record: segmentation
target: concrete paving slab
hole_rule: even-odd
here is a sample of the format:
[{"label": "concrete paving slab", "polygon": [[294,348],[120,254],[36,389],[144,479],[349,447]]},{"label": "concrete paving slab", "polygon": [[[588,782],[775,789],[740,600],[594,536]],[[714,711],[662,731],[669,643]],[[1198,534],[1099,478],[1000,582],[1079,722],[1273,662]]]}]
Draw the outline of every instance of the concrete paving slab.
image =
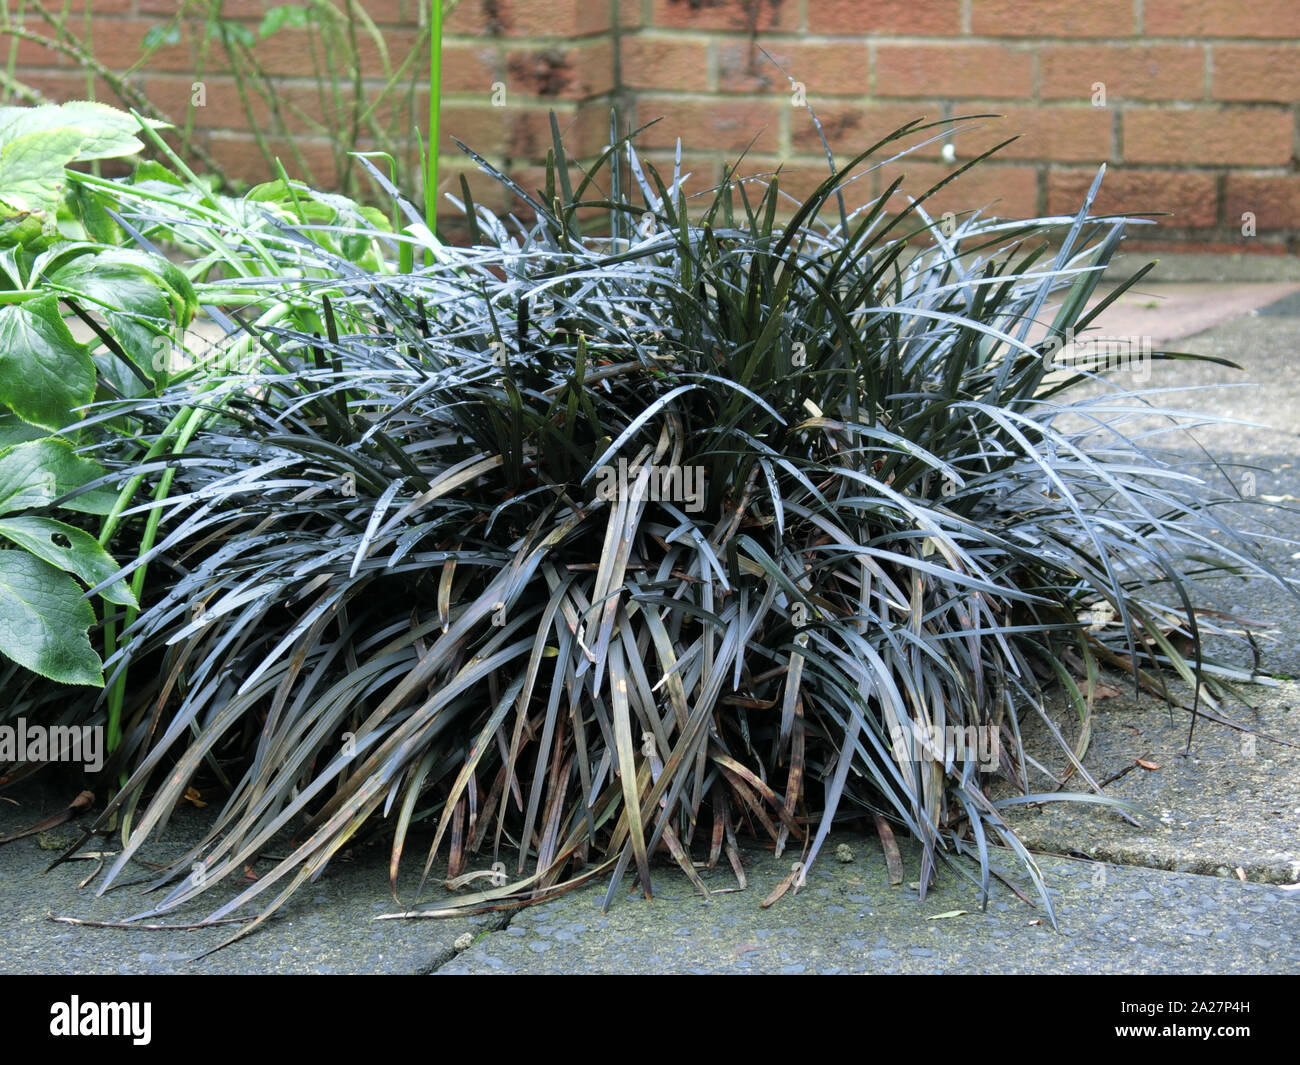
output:
[{"label": "concrete paving slab", "polygon": [[1126,252],[1112,261],[1111,269],[1116,277],[1126,276],[1147,262],[1156,260],[1158,265],[1150,276],[1161,283],[1202,282],[1220,283],[1300,281],[1300,258],[1294,255],[1258,254],[1205,254],[1152,251],[1148,252]]},{"label": "concrete paving slab", "polygon": [[[1226,706],[1221,713],[1244,727],[1294,744],[1288,747],[1199,717],[1188,745],[1192,715],[1180,710],[1169,711],[1150,694],[1137,699],[1122,677],[1108,676],[1096,705],[1085,766],[1109,795],[1130,801],[1149,813],[1134,826],[1113,810],[1097,805],[1055,802],[1006,808],[1006,819],[1030,849],[1078,855],[1112,862],[1221,877],[1243,876],[1250,882],[1293,884],[1300,878],[1300,682],[1288,681],[1275,688],[1241,686],[1240,693],[1257,707]],[[1060,779],[1068,765],[1037,716],[1021,716],[1027,751]],[[1073,711],[1060,699],[1053,701],[1052,716],[1072,743],[1079,732]],[[1029,767],[1031,792],[1056,790],[1058,783]],[[1077,773],[1069,778],[1065,791],[1084,792],[1090,790]],[[1001,784],[994,793],[1002,798],[1015,792]]]},{"label": "concrete paving slab", "polygon": [[[1123,293],[1101,313],[1086,335],[1113,337],[1148,336],[1155,347],[1192,335],[1300,294],[1300,282],[1247,283],[1219,284],[1207,282],[1153,283],[1148,275],[1136,287]],[[1093,308],[1114,289],[1105,285],[1088,304]]]},{"label": "concrete paving slab", "polygon": [[1289,317],[1300,316],[1300,292],[1293,292],[1259,309],[1256,313],[1266,316]]},{"label": "concrete paving slab", "polygon": [[[1184,412],[1179,424],[1193,426],[1190,432],[1172,431],[1169,419],[1129,415],[1121,425],[1130,438],[1145,433],[1144,446],[1161,452],[1173,466],[1206,479],[1212,489],[1227,496],[1242,496],[1242,502],[1217,508],[1216,516],[1228,526],[1254,535],[1256,549],[1284,580],[1300,581],[1300,376],[1293,371],[1300,346],[1300,317],[1251,312],[1169,345],[1153,342],[1153,346],[1232,360],[1241,370],[1206,362],[1148,360],[1136,366],[1140,381],[1121,371],[1110,378],[1119,387],[1145,390],[1150,404]],[[1272,626],[1261,638],[1263,672],[1300,678],[1300,599],[1273,582],[1226,577],[1195,582],[1201,604]],[[1239,644],[1216,640],[1209,645],[1212,656],[1242,667],[1252,664],[1250,650]],[[1105,395],[1112,387],[1088,382],[1071,392],[1074,399]],[[1061,419],[1060,428],[1085,428],[1084,421]],[[1195,414],[1222,421],[1197,421]]]},{"label": "concrete paving slab", "polygon": [[[41,835],[0,846],[0,896],[7,916],[0,945],[0,973],[87,975],[105,974],[201,975],[206,974],[406,974],[430,972],[453,956],[455,939],[499,925],[505,918],[491,916],[449,921],[374,922],[374,915],[399,909],[388,890],[388,846],[370,844],[354,855],[334,859],[318,882],[306,886],[256,933],[205,958],[190,959],[226,939],[235,929],[231,924],[190,931],[156,931],[71,925],[50,921],[50,914],[90,921],[119,922],[152,906],[159,896],[142,894],[143,886],[128,887],[95,897],[96,882],[81,890],[76,886],[96,869],[93,861],[69,861],[44,874],[50,863],[81,835],[73,822]],[[73,792],[26,787],[5,795],[20,802],[0,801],[0,836],[22,830],[64,807]],[[164,839],[143,849],[146,860],[170,860],[201,839],[216,810],[178,809]],[[217,886],[202,908],[194,906],[162,916],[150,923],[183,924],[198,921],[237,893]],[[412,899],[423,856],[413,849],[398,882],[405,900]],[[120,840],[108,836],[84,849],[120,851]],[[148,878],[149,870],[139,866],[126,880]]]},{"label": "concrete paving slab", "polygon": [[[808,876],[807,887],[764,910],[759,903],[788,874],[792,859],[747,846],[744,853],[748,890],[702,898],[680,874],[668,868],[656,879],[654,900],[621,895],[604,915],[599,910],[605,886],[588,887],[517,913],[505,929],[482,937],[438,970],[439,975],[513,973],[542,974],[703,973],[748,974],[1279,973],[1300,971],[1300,895],[1273,886],[1051,857],[1039,861],[1058,915],[1059,931],[1054,931],[1040,906],[1029,906],[995,879],[987,912],[981,912],[978,889],[948,870],[922,903],[915,889],[890,886],[876,838],[836,833]],[[701,872],[710,889],[736,885],[729,869]],[[1014,860],[1002,851],[992,859],[1024,890],[1025,878],[1016,871]],[[908,876],[919,875],[918,848],[900,840]],[[842,864],[833,855],[841,843],[854,855]]]}]

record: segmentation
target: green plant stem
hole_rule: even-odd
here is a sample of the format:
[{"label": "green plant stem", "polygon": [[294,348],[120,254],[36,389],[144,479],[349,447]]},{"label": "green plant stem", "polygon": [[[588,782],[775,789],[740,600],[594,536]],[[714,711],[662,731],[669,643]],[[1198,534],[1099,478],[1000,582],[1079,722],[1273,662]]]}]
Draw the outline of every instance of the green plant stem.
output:
[{"label": "green plant stem", "polygon": [[[346,32],[350,49],[357,58],[352,70],[353,82],[353,97],[350,110],[350,127],[348,142],[354,148],[357,144],[361,130],[361,121],[360,117],[365,105],[365,98],[356,25],[357,21],[356,2],[346,4]],[[340,160],[341,166],[337,167],[342,187],[349,188],[353,161],[350,152]]]},{"label": "green plant stem", "polygon": [[[185,408],[177,414],[143,459],[144,463],[157,459],[170,445],[173,455],[182,452],[208,412]],[[125,694],[127,671],[124,666],[107,695],[108,717],[106,740],[107,751],[111,754],[121,742],[121,717]],[[126,506],[131,502],[144,476],[137,475],[122,489],[112,510],[103,523],[99,537],[100,546],[107,546]],[[149,516],[138,554],[144,555],[153,548],[162,511],[156,507]],[[104,632],[106,658],[117,651],[117,627],[114,620],[106,616]],[[153,494],[154,502],[161,502],[169,493],[175,470],[170,468],[164,472]],[[142,594],[147,566],[141,566],[133,574],[131,587],[138,603]],[[122,628],[125,633],[138,615],[138,607],[126,607]]]},{"label": "green plant stem", "polygon": [[[5,91],[4,95],[1,99],[7,104],[11,92],[20,96],[34,92],[17,80],[15,74],[17,63],[19,41],[15,38],[10,40],[8,52],[3,72],[0,72]],[[19,0],[17,15],[20,23],[24,15],[26,0]],[[9,22],[6,8],[6,15],[5,22]],[[32,99],[31,95],[25,98]]]},{"label": "green plant stem", "polygon": [[[171,455],[181,454],[200,427],[215,412],[194,407],[185,407],[176,414],[141,462],[147,463],[156,459],[170,448]],[[111,754],[119,744],[122,736],[121,723],[128,669],[124,664],[107,696],[108,718],[106,737],[107,752]],[[116,503],[104,520],[99,537],[100,546],[107,546],[125,510],[135,496],[143,479],[143,474],[132,477],[119,493]],[[161,508],[155,506],[149,514],[137,557],[147,554],[153,548],[161,518]],[[258,319],[255,328],[274,324],[293,310],[288,304],[278,303]],[[104,626],[105,658],[117,652],[117,627],[105,609],[106,619]],[[176,471],[170,467],[163,474],[152,496],[155,503],[160,503],[167,498]],[[141,602],[148,566],[143,564],[133,573],[131,587],[137,602]],[[122,626],[123,633],[134,622],[139,612],[138,608],[127,607]],[[245,336],[244,351],[251,347],[251,338]]]},{"label": "green plant stem", "polygon": [[[86,0],[83,11],[83,31],[84,39],[88,41],[92,39],[92,0]],[[87,70],[85,75],[87,99],[95,100],[95,78],[93,73]]]},{"label": "green plant stem", "polygon": [[[431,0],[430,7],[429,114],[426,141],[425,170],[425,205],[426,223],[431,233],[436,233],[438,169],[438,151],[440,140],[441,54],[443,41],[441,0]],[[425,254],[426,265],[432,265],[433,257],[431,249]]]},{"label": "green plant stem", "polygon": [[[200,83],[204,81],[208,65],[212,38],[210,33],[203,33],[199,39],[194,81]],[[185,113],[185,124],[181,135],[180,149],[182,153],[189,154],[193,143],[196,114],[196,106],[192,94]],[[187,9],[183,5],[178,14],[178,19]]]}]

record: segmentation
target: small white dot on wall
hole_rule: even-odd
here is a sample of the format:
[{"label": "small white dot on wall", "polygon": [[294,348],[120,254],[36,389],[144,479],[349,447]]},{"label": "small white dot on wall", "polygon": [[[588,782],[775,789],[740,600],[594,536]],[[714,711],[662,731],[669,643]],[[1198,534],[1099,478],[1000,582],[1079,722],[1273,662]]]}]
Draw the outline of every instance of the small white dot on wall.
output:
[{"label": "small white dot on wall", "polygon": [[956,159],[956,155],[955,146],[950,143],[945,143],[941,152],[941,157],[944,163],[949,164],[955,163]]}]

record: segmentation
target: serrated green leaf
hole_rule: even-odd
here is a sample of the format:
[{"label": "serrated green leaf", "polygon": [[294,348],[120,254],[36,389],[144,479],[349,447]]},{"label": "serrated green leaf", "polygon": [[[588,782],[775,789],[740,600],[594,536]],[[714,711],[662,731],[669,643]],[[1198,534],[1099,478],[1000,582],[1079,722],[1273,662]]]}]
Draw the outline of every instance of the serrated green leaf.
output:
[{"label": "serrated green leaf", "polygon": [[86,238],[111,246],[122,243],[122,231],[110,215],[105,203],[85,186],[75,182],[68,188],[65,200],[66,214],[80,224]]},{"label": "serrated green leaf", "polygon": [[287,183],[281,179],[276,179],[271,181],[258,184],[249,190],[244,196],[245,200],[256,202],[279,202],[289,198],[290,189]]},{"label": "serrated green leaf", "polygon": [[[133,154],[141,150],[143,146],[136,136],[140,128],[138,121],[128,113],[99,102],[80,100],[34,107],[0,107],[0,144],[7,145],[27,136],[50,137],[52,145],[70,131],[76,138],[77,143],[67,161],[110,158]],[[166,128],[168,123],[148,119],[151,128]]]},{"label": "serrated green leaf", "polygon": [[[77,161],[120,157],[137,153],[144,148],[137,135],[140,130],[139,122],[130,114],[96,101],[70,101],[57,106],[60,115],[51,115],[42,118],[42,128],[70,123],[82,130],[84,137],[76,156]],[[153,129],[169,129],[169,123],[151,119],[145,121]],[[32,111],[45,111],[42,107]]]},{"label": "serrated green leaf", "polygon": [[50,281],[87,297],[92,303],[160,318],[167,317],[170,309],[166,287],[145,257],[126,252],[103,252],[92,255],[82,255],[59,267],[47,277]]},{"label": "serrated green leaf", "polygon": [[[48,505],[55,499],[103,475],[105,471],[97,463],[78,457],[66,441],[52,438],[18,444],[0,453],[0,515]],[[117,497],[109,491],[92,491],[61,504],[67,509],[96,514],[107,514]]]},{"label": "serrated green leaf", "polygon": [[18,137],[0,147],[0,201],[4,206],[6,215],[29,213],[52,216],[56,210],[66,184],[65,165],[75,159],[85,136],[85,132],[76,126],[54,130],[35,131]]},{"label": "serrated green leaf", "polygon": [[[24,515],[0,519],[0,534],[38,558],[76,576],[89,586],[94,586],[112,577],[121,568],[96,540],[83,530],[53,519]],[[99,593],[110,602],[120,605],[138,606],[136,599],[125,580],[120,580]]]},{"label": "serrated green leaf", "polygon": [[185,182],[181,177],[156,160],[147,159],[139,162],[129,180],[131,185],[142,185],[154,182],[180,187],[184,187]]},{"label": "serrated green leaf", "polygon": [[358,204],[358,212],[370,225],[384,232],[392,232],[392,227],[390,220],[377,208]]},{"label": "serrated green leaf", "polygon": [[10,249],[20,247],[37,250],[50,239],[50,235],[46,233],[45,216],[37,213],[22,212],[0,221],[0,248]]},{"label": "serrated green leaf", "polygon": [[103,687],[102,664],[86,634],[95,621],[94,611],[74,580],[50,564],[19,550],[0,550],[0,652],[26,668],[57,682]]},{"label": "serrated green leaf", "polygon": [[11,413],[2,413],[0,417],[0,452],[17,444],[41,439],[48,435],[46,430],[23,421]]},{"label": "serrated green leaf", "polygon": [[172,319],[182,326],[189,324],[197,305],[193,286],[181,271],[161,257],[127,249],[117,249],[77,256],[49,274],[49,281],[83,295],[102,310],[111,309],[158,319],[161,326],[169,326]]},{"label": "serrated green leaf", "polygon": [[0,400],[24,420],[55,431],[73,421],[73,410],[90,402],[94,397],[95,371],[87,347],[74,339],[58,310],[56,296],[50,295],[22,303],[0,307]]}]

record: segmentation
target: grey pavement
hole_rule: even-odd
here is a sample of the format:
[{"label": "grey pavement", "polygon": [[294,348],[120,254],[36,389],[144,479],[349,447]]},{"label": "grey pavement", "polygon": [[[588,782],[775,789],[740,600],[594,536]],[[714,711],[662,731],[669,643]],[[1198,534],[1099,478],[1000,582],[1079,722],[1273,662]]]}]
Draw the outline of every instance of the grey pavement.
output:
[{"label": "grey pavement", "polygon": [[[759,901],[787,875],[790,862],[765,852],[747,851],[749,890],[703,899],[680,874],[662,871],[654,900],[623,896],[603,915],[597,906],[598,890],[576,893],[533,906],[441,967],[439,974],[552,973],[950,974],[1300,972],[1300,945],[1296,933],[1300,899],[1274,886],[1051,857],[1039,859],[1059,925],[1053,930],[1042,905],[1030,906],[995,880],[987,910],[981,908],[978,887],[949,872],[923,902],[913,887],[891,888],[875,839],[837,834],[798,896],[786,896],[765,910]],[[993,861],[1023,891],[1027,885],[1013,858],[1004,853]],[[914,876],[919,863],[915,846],[902,846],[906,870]],[[719,869],[705,884],[734,887],[730,871]],[[841,842],[854,854],[845,864],[832,857]]]},{"label": "grey pavement", "polygon": [[[0,896],[6,913],[0,947],[0,973],[153,974],[366,974],[431,973],[453,956],[455,940],[466,933],[477,935],[501,921],[487,916],[453,921],[373,921],[376,914],[402,910],[389,891],[387,845],[370,844],[335,859],[316,883],[304,885],[280,912],[250,936],[205,957],[190,960],[226,940],[240,926],[224,925],[189,931],[128,929],[61,923],[53,917],[114,924],[152,907],[158,897],[144,892],[151,880],[151,870],[138,863],[128,885],[96,897],[95,883],[79,888],[98,868],[95,860],[69,861],[45,872],[61,851],[81,838],[70,824],[0,847]],[[12,795],[21,805],[0,800],[0,836],[24,829],[64,807],[76,789],[26,786]],[[142,847],[142,859],[160,862],[184,853],[201,839],[216,810],[185,805],[176,812],[162,839]],[[238,893],[220,884],[202,909],[196,907],[152,919],[149,924],[191,924]],[[412,844],[399,881],[399,893],[405,902],[413,901],[422,857]],[[120,838],[99,836],[82,851],[112,854],[120,851]],[[425,899],[445,896],[426,891]]]},{"label": "grey pavement", "polygon": [[[1135,825],[1104,806],[1056,803],[1007,808],[1007,818],[1035,856],[1057,914],[1055,929],[1016,856],[994,850],[995,877],[985,911],[966,859],[940,867],[939,882],[920,900],[918,849],[900,837],[906,883],[890,886],[879,841],[852,822],[834,833],[800,892],[760,905],[800,855],[777,857],[757,843],[743,847],[747,888],[740,892],[727,864],[700,873],[713,894],[705,900],[671,864],[655,866],[655,899],[646,901],[626,878],[608,912],[601,912],[605,881],[521,910],[457,920],[373,920],[403,910],[388,891],[386,846],[378,840],[335,862],[253,935],[204,958],[189,960],[229,935],[233,926],[184,931],[123,929],[57,922],[51,916],[114,923],[147,907],[139,885],[99,896],[77,885],[95,869],[92,861],[69,862],[41,875],[60,845],[76,837],[70,825],[0,847],[0,893],[6,912],[0,972],[21,973],[928,973],[1298,973],[1300,964],[1300,601],[1269,585],[1222,579],[1205,585],[1208,602],[1267,625],[1257,669],[1263,684],[1239,688],[1244,702],[1223,705],[1218,712],[1257,735],[1201,718],[1188,748],[1189,717],[1109,677],[1097,701],[1085,767],[1110,793],[1143,809]],[[1204,451],[1184,439],[1168,444],[1180,460],[1201,463],[1218,486],[1233,485],[1252,501],[1223,512],[1265,534],[1260,549],[1286,579],[1300,577],[1300,501],[1300,385],[1294,367],[1300,344],[1300,266],[1289,258],[1188,256],[1165,262],[1099,324],[1102,335],[1147,335],[1162,347],[1232,358],[1245,373],[1205,364],[1156,364],[1147,387],[1217,386],[1186,393],[1185,408],[1262,423],[1253,427],[1208,426],[1197,431]],[[0,836],[36,822],[68,802],[77,788],[52,780],[0,795]],[[185,807],[143,857],[160,862],[197,838],[215,811]],[[1029,752],[1052,768],[1046,729],[1027,712],[1022,718]],[[398,888],[404,903],[412,897],[422,855],[412,842]],[[197,921],[226,897],[166,918],[177,923]],[[1073,713],[1058,700],[1052,717],[1073,741]],[[437,865],[420,905],[445,899]],[[1216,642],[1212,651],[1240,664],[1250,661],[1236,646]],[[105,838],[90,849],[115,850],[118,842]]]}]

